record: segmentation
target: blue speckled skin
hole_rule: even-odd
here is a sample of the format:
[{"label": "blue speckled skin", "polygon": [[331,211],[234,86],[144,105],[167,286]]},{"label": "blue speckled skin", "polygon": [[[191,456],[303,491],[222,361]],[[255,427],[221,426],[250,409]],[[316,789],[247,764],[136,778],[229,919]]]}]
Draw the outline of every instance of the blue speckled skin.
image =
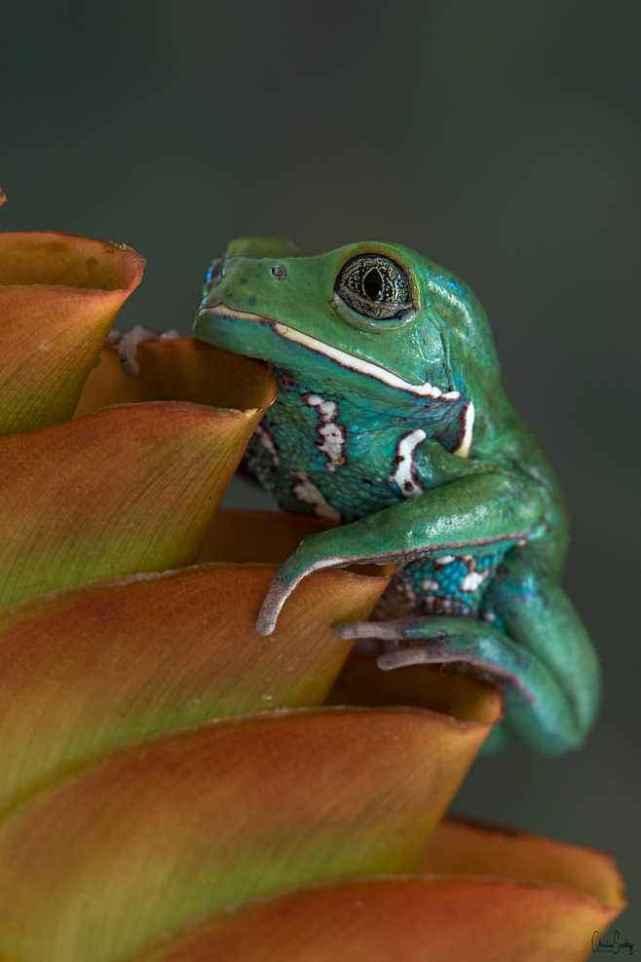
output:
[{"label": "blue speckled skin", "polygon": [[[327,566],[392,560],[401,564],[370,622],[340,627],[340,634],[382,651],[378,664],[387,669],[418,662],[452,662],[489,678],[504,690],[505,717],[491,744],[497,748],[512,735],[544,753],[555,754],[581,745],[598,705],[599,668],[589,637],[559,583],[567,544],[565,516],[554,474],[505,396],[488,323],[474,295],[453,275],[402,246],[362,242],[316,257],[303,257],[289,244],[272,238],[235,241],[209,272],[195,335],[226,349],[270,361],[279,383],[278,399],[265,416],[248,449],[245,466],[284,510],[322,516],[336,525],[305,540],[281,569],[259,616],[259,630],[269,634],[288,595],[306,574]],[[361,306],[339,282],[346,266],[365,257],[391,258],[401,274],[403,309],[389,319],[360,314]]]},{"label": "blue speckled skin", "polygon": [[[278,401],[268,412],[248,448],[244,466],[262,487],[273,494],[281,508],[292,512],[314,514],[341,522],[354,521],[405,499],[409,496],[393,477],[399,437],[407,434],[407,416],[389,417],[384,410],[335,393],[317,393],[322,387],[297,380],[289,373],[275,369],[279,387]],[[411,613],[469,615],[495,620],[496,616],[485,602],[487,590],[502,559],[513,544],[506,542],[490,548],[471,549],[462,555],[430,555],[406,565],[392,583],[377,612],[395,616]],[[461,434],[460,419],[465,401],[449,404],[434,402],[425,406],[419,423],[428,436],[452,451]],[[341,449],[341,463],[334,465],[322,449],[323,439],[318,432],[322,424],[317,405],[309,404],[310,397],[335,405],[334,424],[344,439]],[[305,503],[298,492],[302,475],[322,494],[326,505]],[[418,455],[415,462],[415,484],[425,491],[437,481]],[[468,577],[473,571],[478,573],[477,579]]]}]

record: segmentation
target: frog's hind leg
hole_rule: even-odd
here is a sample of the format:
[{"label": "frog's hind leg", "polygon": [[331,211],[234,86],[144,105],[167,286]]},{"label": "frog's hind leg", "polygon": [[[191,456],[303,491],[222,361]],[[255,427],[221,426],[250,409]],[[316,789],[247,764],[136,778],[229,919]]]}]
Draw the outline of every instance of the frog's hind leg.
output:
[{"label": "frog's hind leg", "polygon": [[[496,622],[527,656],[537,659],[550,677],[549,693],[559,712],[558,718],[560,751],[580,747],[590,729],[599,706],[601,682],[599,661],[589,636],[572,603],[563,589],[556,581],[527,562],[522,556],[515,555],[506,559],[486,598],[486,617],[496,616]],[[534,747],[546,752],[544,732],[536,719],[530,720],[528,713],[508,712],[506,721],[510,730]],[[568,723],[561,723],[561,704],[567,706]]]},{"label": "frog's hind leg", "polygon": [[369,622],[344,626],[339,633],[348,638],[376,638],[386,641],[400,641],[405,645],[379,657],[379,664],[384,670],[418,663],[462,662],[492,679],[504,690],[505,720],[499,740],[509,731],[533,748],[547,754],[560,754],[581,744],[592,721],[598,703],[599,683],[598,662],[586,633],[568,598],[559,586],[521,563],[503,565],[487,603],[487,615],[495,618],[495,622],[464,617],[413,616],[389,622]]}]

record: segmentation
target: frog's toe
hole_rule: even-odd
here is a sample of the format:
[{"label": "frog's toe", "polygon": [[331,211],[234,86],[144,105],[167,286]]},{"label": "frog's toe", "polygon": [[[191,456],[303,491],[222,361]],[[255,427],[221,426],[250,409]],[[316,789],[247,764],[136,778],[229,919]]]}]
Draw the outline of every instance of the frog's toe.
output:
[{"label": "frog's toe", "polygon": [[347,640],[370,640],[397,641],[403,639],[405,623],[399,620],[383,622],[365,621],[336,625],[335,629],[340,638]]},{"label": "frog's toe", "polygon": [[291,590],[282,580],[277,577],[273,581],[264,599],[257,617],[256,624],[256,630],[259,635],[264,636],[269,636],[274,632],[282,608]]},{"label": "frog's toe", "polygon": [[459,654],[446,652],[441,644],[432,646],[408,647],[386,652],[377,657],[377,666],[384,671],[388,671],[404,667],[426,664],[444,663],[450,661],[461,661],[465,659]]}]

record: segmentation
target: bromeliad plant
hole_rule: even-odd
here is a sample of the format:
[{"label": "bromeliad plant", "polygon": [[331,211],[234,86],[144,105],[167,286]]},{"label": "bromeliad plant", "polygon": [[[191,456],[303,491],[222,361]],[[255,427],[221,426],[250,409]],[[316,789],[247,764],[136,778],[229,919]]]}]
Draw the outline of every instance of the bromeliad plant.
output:
[{"label": "bromeliad plant", "polygon": [[269,640],[255,633],[255,616],[278,564],[317,523],[277,513],[216,511],[252,433],[275,396],[275,385],[265,367],[186,338],[152,338],[131,349],[125,371],[116,346],[104,342],[121,305],[142,280],[143,260],[128,246],[51,233],[0,236],[0,729],[0,961],[11,962],[195,962],[199,960],[393,962],[586,959],[594,930],[604,930],[622,908],[621,880],[610,858],[590,850],[442,817],[448,804],[502,711],[498,691],[471,678],[420,665],[385,675],[350,651],[331,625],[367,617],[386,585],[386,573],[343,570],[316,572],[298,587]]}]

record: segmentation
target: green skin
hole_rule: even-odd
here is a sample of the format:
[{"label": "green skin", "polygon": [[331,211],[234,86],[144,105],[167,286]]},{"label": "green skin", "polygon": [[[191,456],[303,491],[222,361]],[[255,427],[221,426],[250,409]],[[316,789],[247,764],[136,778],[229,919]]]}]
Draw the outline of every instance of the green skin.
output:
[{"label": "green skin", "polygon": [[[470,290],[453,275],[417,253],[397,244],[366,242],[345,246],[319,256],[302,256],[292,244],[277,238],[247,238],[234,241],[209,273],[194,328],[195,336],[229,351],[270,362],[280,384],[279,396],[254,437],[247,459],[249,469],[286,510],[317,514],[340,523],[305,539],[281,567],[257,616],[259,633],[270,634],[289,595],[307,574],[328,567],[393,561],[401,566],[371,621],[338,626],[339,634],[378,654],[384,670],[414,663],[452,662],[498,684],[504,692],[504,719],[490,739],[489,749],[499,748],[512,736],[549,755],[579,747],[593,720],[599,701],[600,667],[586,631],[560,584],[567,544],[567,522],[553,471],[504,394],[493,341],[484,311]],[[358,255],[383,255],[404,271],[410,286],[411,308],[401,321],[369,318],[334,293],[342,266]]]}]

